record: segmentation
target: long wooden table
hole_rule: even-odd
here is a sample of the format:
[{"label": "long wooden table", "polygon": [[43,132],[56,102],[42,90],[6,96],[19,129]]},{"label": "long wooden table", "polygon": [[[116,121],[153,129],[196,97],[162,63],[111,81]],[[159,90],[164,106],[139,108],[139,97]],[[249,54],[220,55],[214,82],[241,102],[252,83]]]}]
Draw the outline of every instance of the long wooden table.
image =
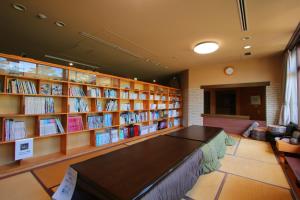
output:
[{"label": "long wooden table", "polygon": [[[78,174],[75,192],[72,199],[116,199],[120,200],[139,199],[149,199],[157,197],[154,190],[159,187],[159,191],[163,188],[169,187],[170,181],[179,183],[171,183],[170,187],[175,184],[179,185],[185,181],[186,176],[191,176],[187,182],[191,184],[180,190],[189,190],[193,185],[201,174],[201,168],[202,152],[200,148],[203,144],[219,133],[220,129],[195,127],[193,126],[173,133],[168,136],[160,136],[113,152],[108,154],[85,161],[71,166]],[[197,171],[189,171],[192,169],[200,169]],[[170,199],[178,198],[178,196],[174,196]],[[186,139],[187,136],[195,139]],[[163,191],[170,194],[173,192],[167,191]],[[197,166],[195,168],[195,161]],[[192,167],[187,165],[193,165]],[[151,197],[149,198],[149,192]]]},{"label": "long wooden table", "polygon": [[176,131],[167,134],[167,136],[175,137],[185,139],[200,141],[200,142],[207,143],[217,135],[224,130],[222,128],[203,126],[193,125],[186,128]]}]

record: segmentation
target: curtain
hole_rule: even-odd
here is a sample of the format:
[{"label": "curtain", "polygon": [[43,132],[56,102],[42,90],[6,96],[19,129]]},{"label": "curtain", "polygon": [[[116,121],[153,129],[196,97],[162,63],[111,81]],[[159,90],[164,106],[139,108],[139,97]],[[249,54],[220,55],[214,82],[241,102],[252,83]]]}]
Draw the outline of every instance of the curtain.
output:
[{"label": "curtain", "polygon": [[297,50],[295,47],[292,51],[288,51],[287,53],[286,64],[284,71],[284,77],[283,86],[284,90],[283,97],[283,103],[281,107],[281,111],[280,115],[279,124],[284,125],[288,125],[290,122],[298,124],[298,102],[297,98],[298,94],[297,85]]}]

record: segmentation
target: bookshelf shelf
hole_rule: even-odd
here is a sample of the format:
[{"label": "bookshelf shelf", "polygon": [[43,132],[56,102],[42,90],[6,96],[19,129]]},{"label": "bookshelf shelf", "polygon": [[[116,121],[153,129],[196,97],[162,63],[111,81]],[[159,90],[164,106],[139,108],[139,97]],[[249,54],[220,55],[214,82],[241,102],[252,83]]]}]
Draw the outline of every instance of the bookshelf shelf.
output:
[{"label": "bookshelf shelf", "polygon": [[[153,135],[159,134],[164,131],[168,131],[181,126],[182,114],[182,108],[176,108],[168,109],[169,105],[178,101],[178,105],[182,105],[182,97],[179,89],[105,74],[83,70],[67,66],[63,66],[11,55],[0,54],[0,107],[0,128],[1,132],[0,147],[0,178],[2,169],[13,169],[16,163],[17,168],[24,168],[45,163],[55,161],[99,150]],[[26,138],[33,138],[35,147],[34,157],[17,162],[14,160],[14,156],[1,153],[10,151],[14,146],[15,141],[5,141],[6,135],[5,120],[24,121],[25,125]],[[41,114],[26,114],[26,100],[51,100],[52,112]],[[65,133],[49,134],[41,133],[40,123],[48,120],[58,120],[61,124],[59,128],[63,128]],[[149,131],[145,134],[140,132],[138,136],[121,138],[120,132],[133,127],[144,128]],[[102,134],[110,132],[110,142],[96,147],[96,134]],[[128,121],[133,123],[121,124],[121,118],[122,114],[134,117],[140,118]],[[30,69],[26,73],[18,68],[20,62],[29,63]],[[90,125],[92,119],[100,119],[102,124],[98,126]],[[175,117],[168,117],[169,111],[178,110],[179,116]],[[152,114],[159,114],[160,119],[154,120],[149,119]],[[113,140],[112,131],[117,134],[118,140]],[[164,109],[157,109],[158,104],[165,104]],[[25,85],[23,90],[19,90],[20,82]],[[156,109],[150,109],[151,104],[156,104]],[[82,126],[78,129],[73,129],[75,125]],[[78,104],[84,108],[73,108]],[[10,64],[16,68],[11,71]],[[121,110],[127,106],[127,110]],[[109,107],[112,102],[113,106]]]}]

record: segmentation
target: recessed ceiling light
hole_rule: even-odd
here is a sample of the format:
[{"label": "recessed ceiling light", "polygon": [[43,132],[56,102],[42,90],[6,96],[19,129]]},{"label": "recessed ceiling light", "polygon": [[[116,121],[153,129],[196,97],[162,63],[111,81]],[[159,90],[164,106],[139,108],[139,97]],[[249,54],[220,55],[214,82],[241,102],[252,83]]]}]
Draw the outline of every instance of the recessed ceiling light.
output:
[{"label": "recessed ceiling light", "polygon": [[215,52],[219,47],[218,43],[214,42],[205,42],[197,44],[194,48],[194,52],[198,53],[199,54],[207,54]]},{"label": "recessed ceiling light", "polygon": [[244,45],[244,49],[250,49],[252,47],[250,45],[246,45],[245,47]]},{"label": "recessed ceiling light", "polygon": [[59,27],[64,27],[66,25],[61,21],[57,21],[56,20],[55,25]]},{"label": "recessed ceiling light", "polygon": [[73,66],[73,63],[71,62],[70,61],[69,66]]},{"label": "recessed ceiling light", "polygon": [[135,76],[134,79],[134,80],[138,80]]},{"label": "recessed ceiling light", "polygon": [[153,80],[154,83],[156,83],[156,80]]},{"label": "recessed ceiling light", "polygon": [[37,16],[37,18],[42,19],[47,19],[47,16],[46,15],[42,13],[38,13]]},{"label": "recessed ceiling light", "polygon": [[247,40],[250,40],[252,38],[250,36],[246,36],[241,39],[245,41]]},{"label": "recessed ceiling light", "polygon": [[26,10],[26,7],[24,5],[16,3],[14,3],[13,2],[12,7],[19,11],[23,11],[22,12]]}]

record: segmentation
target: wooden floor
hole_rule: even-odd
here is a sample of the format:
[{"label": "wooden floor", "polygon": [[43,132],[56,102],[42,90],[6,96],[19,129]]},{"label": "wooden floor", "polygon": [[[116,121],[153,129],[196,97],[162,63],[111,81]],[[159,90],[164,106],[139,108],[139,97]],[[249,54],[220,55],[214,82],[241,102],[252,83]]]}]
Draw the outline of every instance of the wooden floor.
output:
[{"label": "wooden floor", "polygon": [[[270,145],[268,143],[250,140],[234,136],[237,145],[227,148],[226,157],[221,161],[222,166],[219,170],[209,174],[200,177],[192,190],[187,193],[184,199],[205,200],[238,200],[243,199],[248,200],[261,200],[265,199],[280,200],[286,200],[293,199],[291,193],[289,185],[275,157]],[[37,169],[11,177],[0,180],[0,193],[3,200],[27,199],[36,200],[50,199],[51,195],[55,192],[65,173],[70,164],[76,163],[93,157],[114,151],[145,140],[145,137],[143,139],[96,152],[86,155]]]}]

